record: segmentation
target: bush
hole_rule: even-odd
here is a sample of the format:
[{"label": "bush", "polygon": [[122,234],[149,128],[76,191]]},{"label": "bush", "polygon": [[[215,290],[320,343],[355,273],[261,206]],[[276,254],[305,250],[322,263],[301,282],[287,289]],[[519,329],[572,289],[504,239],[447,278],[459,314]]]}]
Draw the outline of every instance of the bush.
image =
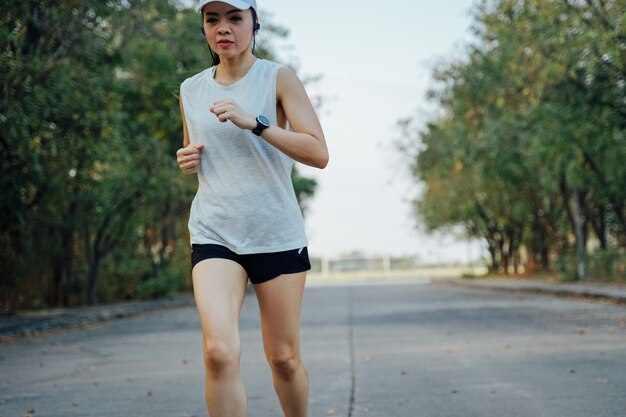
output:
[{"label": "bush", "polygon": [[180,290],[184,281],[184,277],[182,271],[169,268],[163,270],[156,276],[147,280],[139,282],[136,289],[137,297],[141,299],[154,299],[174,295]]},{"label": "bush", "polygon": [[578,268],[577,258],[575,255],[567,254],[563,254],[555,261],[555,265],[557,274],[562,281],[577,281],[578,279],[577,266]]},{"label": "bush", "polygon": [[[598,249],[586,256],[586,260],[587,278],[600,281],[626,281],[626,251],[618,249],[612,248],[610,249]],[[570,254],[560,256],[555,263],[558,275],[564,281],[578,281],[578,276],[577,271],[578,263],[576,255]]]},{"label": "bush", "polygon": [[596,250],[590,257],[589,255],[588,266],[589,276],[595,279],[612,281],[615,280],[626,280],[626,251],[615,249],[607,249],[603,250]]}]

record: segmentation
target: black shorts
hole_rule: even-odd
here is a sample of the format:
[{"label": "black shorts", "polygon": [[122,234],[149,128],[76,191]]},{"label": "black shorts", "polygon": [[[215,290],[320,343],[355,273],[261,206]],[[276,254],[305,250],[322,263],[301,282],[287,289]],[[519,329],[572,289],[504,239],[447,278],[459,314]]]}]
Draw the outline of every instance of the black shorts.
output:
[{"label": "black shorts", "polygon": [[241,265],[247,273],[252,283],[257,284],[270,280],[282,274],[302,272],[310,270],[311,268],[307,247],[280,252],[251,254],[239,255],[224,246],[215,244],[192,244],[191,260],[192,264],[192,268],[199,262],[206,259],[216,258],[227,259],[234,261]]}]

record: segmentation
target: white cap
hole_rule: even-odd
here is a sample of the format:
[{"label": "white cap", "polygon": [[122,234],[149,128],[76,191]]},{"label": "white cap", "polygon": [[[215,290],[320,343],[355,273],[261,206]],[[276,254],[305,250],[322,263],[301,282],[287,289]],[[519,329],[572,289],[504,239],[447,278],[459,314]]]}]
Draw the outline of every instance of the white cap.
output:
[{"label": "white cap", "polygon": [[255,12],[257,11],[256,0],[199,0],[196,4],[196,11],[201,12],[203,8],[206,4],[219,1],[225,3],[229,4],[238,9],[245,10],[249,8],[253,8]]}]

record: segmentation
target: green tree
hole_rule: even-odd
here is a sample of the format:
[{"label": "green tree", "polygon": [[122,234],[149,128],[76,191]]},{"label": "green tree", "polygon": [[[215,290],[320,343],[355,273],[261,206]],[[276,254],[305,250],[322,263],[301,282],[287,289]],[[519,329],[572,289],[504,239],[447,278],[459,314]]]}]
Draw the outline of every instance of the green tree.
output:
[{"label": "green tree", "polygon": [[[463,223],[469,236],[485,238],[492,257],[491,270],[508,272],[511,257],[516,268],[522,247],[530,254],[526,269],[549,269],[553,255],[565,255],[572,251],[574,235],[584,249],[591,231],[595,234],[600,248],[607,249],[610,241],[623,249],[626,245],[625,203],[626,199],[626,168],[622,162],[626,157],[626,137],[624,133],[626,60],[623,47],[626,35],[622,20],[625,2],[586,2],[505,0],[482,2],[475,11],[475,33],[478,43],[470,46],[466,59],[442,66],[434,72],[440,86],[429,94],[444,109],[444,115],[418,134],[407,131],[402,149],[412,150],[411,168],[414,176],[426,184],[426,192],[416,203],[416,211],[430,230]],[[576,235],[576,203],[584,215],[581,236]],[[579,190],[580,199],[573,199],[573,190]]]},{"label": "green tree", "polygon": [[[91,182],[90,173],[102,158],[96,146],[110,128],[112,119],[102,110],[107,108],[110,90],[114,80],[107,68],[110,59],[106,49],[112,34],[103,23],[111,11],[107,5],[94,1],[70,1],[52,4],[36,1],[2,2],[2,46],[0,54],[3,91],[0,118],[2,128],[0,166],[3,197],[0,209],[2,260],[2,305],[14,305],[32,299],[56,305],[67,300],[63,285],[73,279],[81,205],[90,195],[85,192]],[[46,290],[46,299],[40,299],[42,287]]]},{"label": "green tree", "polygon": [[[200,15],[176,2],[166,0],[94,1],[2,2],[0,53],[2,96],[0,107],[0,181],[4,198],[0,199],[0,246],[1,302],[4,309],[78,304],[129,298],[161,296],[190,286],[186,219],[197,182],[192,177],[181,174],[174,156],[183,141],[177,90],[183,79],[211,65],[207,48],[199,33]],[[315,183],[294,173],[296,192],[303,200],[314,193]],[[257,46],[259,56],[272,58],[271,36]],[[270,23],[263,28],[275,36],[286,36],[286,30]]]}]

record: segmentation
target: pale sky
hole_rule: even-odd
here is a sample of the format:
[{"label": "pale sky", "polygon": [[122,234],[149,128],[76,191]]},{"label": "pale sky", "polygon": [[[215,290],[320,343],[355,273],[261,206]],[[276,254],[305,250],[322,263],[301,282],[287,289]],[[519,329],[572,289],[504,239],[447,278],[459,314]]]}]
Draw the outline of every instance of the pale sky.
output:
[{"label": "pale sky", "polygon": [[319,115],[330,150],[330,163],[326,169],[319,170],[299,165],[302,174],[318,179],[318,190],[312,202],[306,220],[310,254],[314,256],[333,256],[358,250],[369,255],[419,255],[426,261],[467,260],[486,252],[481,242],[470,243],[449,235],[428,236],[418,230],[411,212],[410,200],[417,195],[419,189],[399,165],[400,159],[393,151],[392,141],[400,135],[396,125],[397,119],[416,115],[420,121],[427,121],[435,110],[424,98],[431,81],[431,69],[438,60],[461,55],[464,45],[470,41],[470,12],[475,0],[449,0],[440,2],[420,0],[401,0],[386,2],[321,0],[310,2],[287,0],[258,0],[263,25],[263,12],[270,12],[274,22],[288,28],[290,32],[287,42],[277,44],[282,51],[280,58],[286,61],[296,59],[300,76],[321,74],[323,78],[318,83],[306,87],[310,94],[321,94],[328,99]]},{"label": "pale sky", "polygon": [[470,10],[477,0],[448,0],[440,2],[421,0],[399,0],[382,3],[369,0],[320,0],[309,2],[293,0],[257,0],[262,28],[258,36],[262,39],[264,13],[271,12],[273,22],[287,28],[290,32],[287,40],[275,43],[282,62],[295,63],[301,77],[321,75],[321,81],[306,86],[310,95],[322,95],[326,100],[319,114],[330,152],[330,163],[326,169],[320,170],[298,164],[301,173],[318,181],[318,189],[309,206],[306,222],[310,255],[333,257],[355,251],[370,255],[416,255],[429,262],[456,261],[464,262],[488,254],[482,241],[467,242],[451,234],[426,235],[419,227],[411,213],[411,200],[418,195],[420,187],[413,182],[391,144],[400,135],[395,123],[400,119],[413,115],[422,124],[430,120],[437,109],[426,101],[425,95],[432,82],[431,76],[433,65],[439,61],[462,56],[463,46],[470,41]]}]

